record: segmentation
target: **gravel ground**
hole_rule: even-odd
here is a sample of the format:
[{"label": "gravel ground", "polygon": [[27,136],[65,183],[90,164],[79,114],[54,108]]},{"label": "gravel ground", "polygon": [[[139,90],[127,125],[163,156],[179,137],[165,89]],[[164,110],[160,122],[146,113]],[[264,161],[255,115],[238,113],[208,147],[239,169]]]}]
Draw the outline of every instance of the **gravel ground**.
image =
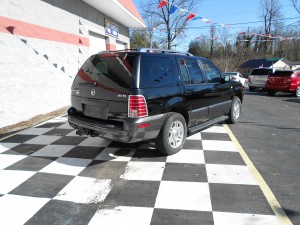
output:
[{"label": "gravel ground", "polygon": [[25,121],[12,125],[1,128],[0,129],[0,139],[10,135],[19,131],[35,125],[39,124],[43,122],[51,119],[58,116],[65,114],[67,111],[68,107],[64,107],[62,108],[57,110],[46,114],[36,116],[29,120]]}]

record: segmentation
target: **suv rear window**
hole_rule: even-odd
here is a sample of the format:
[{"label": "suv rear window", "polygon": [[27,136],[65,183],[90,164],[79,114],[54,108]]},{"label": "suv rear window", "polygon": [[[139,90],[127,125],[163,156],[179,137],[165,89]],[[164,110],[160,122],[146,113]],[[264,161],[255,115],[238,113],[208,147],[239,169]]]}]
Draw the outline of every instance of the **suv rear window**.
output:
[{"label": "suv rear window", "polygon": [[[119,54],[118,55],[109,53],[109,54],[96,55],[88,59],[82,67],[82,71],[89,77],[88,82],[95,81],[107,86],[114,88],[122,87],[125,88],[129,88],[131,84],[131,80],[133,69],[134,57],[133,55]],[[82,79],[86,80],[83,76]],[[80,77],[80,72],[79,75]]]},{"label": "suv rear window", "polygon": [[272,69],[254,69],[251,74],[252,75],[271,75],[272,73]]},{"label": "suv rear window", "polygon": [[141,57],[140,70],[140,88],[156,87],[160,87],[172,85],[174,83],[173,79],[172,70],[172,66],[171,59],[167,57],[163,57],[143,56]]},{"label": "suv rear window", "polygon": [[277,71],[271,76],[282,77],[291,76],[293,73],[293,71]]}]

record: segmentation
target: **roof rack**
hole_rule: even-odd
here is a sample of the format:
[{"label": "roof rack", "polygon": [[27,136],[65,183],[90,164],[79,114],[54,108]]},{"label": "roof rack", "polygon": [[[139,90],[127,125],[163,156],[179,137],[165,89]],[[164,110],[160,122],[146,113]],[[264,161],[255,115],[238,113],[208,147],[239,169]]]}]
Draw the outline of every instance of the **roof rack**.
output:
[{"label": "roof rack", "polygon": [[159,49],[149,48],[140,48],[136,49],[125,49],[121,50],[107,51],[102,51],[103,53],[106,52],[112,53],[123,52],[142,52],[155,53],[172,54],[178,54],[190,56],[193,56],[193,54],[186,52],[170,50]]},{"label": "roof rack", "polygon": [[178,54],[190,56],[194,56],[191,53],[179,51],[169,50],[160,49],[148,48],[140,48],[136,50],[139,52],[148,52],[157,53],[172,54]]}]

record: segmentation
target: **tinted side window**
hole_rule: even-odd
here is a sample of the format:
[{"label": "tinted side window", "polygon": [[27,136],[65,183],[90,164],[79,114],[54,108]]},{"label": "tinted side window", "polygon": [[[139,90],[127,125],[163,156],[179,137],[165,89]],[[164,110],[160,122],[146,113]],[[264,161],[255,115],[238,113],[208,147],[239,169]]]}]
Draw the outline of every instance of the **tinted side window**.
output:
[{"label": "tinted side window", "polygon": [[141,57],[140,70],[140,87],[142,88],[151,87],[155,87],[168,86],[174,84],[173,79],[172,68],[171,59],[167,57],[163,57],[143,56]]},{"label": "tinted side window", "polygon": [[188,72],[189,72],[190,78],[191,80],[191,84],[198,84],[202,83],[204,79],[203,80],[203,75],[198,63],[198,60],[196,59],[185,59],[186,64]]},{"label": "tinted side window", "polygon": [[212,83],[219,83],[221,80],[221,74],[219,70],[211,63],[207,61],[203,61],[205,60],[201,61],[205,72],[205,74],[206,72],[207,82]]},{"label": "tinted side window", "polygon": [[204,82],[204,78],[197,59],[179,59],[179,62],[181,74],[184,81],[188,81],[191,84],[199,84]]}]

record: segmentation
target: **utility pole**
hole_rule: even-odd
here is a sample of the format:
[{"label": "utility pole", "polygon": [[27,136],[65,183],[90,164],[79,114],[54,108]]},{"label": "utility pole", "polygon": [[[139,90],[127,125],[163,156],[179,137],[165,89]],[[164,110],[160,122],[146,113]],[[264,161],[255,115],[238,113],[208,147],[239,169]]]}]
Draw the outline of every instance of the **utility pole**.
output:
[{"label": "utility pole", "polygon": [[240,56],[239,57],[238,62],[236,67],[238,68],[239,65],[241,60],[244,48],[245,44],[245,41],[243,41],[243,44]]}]

